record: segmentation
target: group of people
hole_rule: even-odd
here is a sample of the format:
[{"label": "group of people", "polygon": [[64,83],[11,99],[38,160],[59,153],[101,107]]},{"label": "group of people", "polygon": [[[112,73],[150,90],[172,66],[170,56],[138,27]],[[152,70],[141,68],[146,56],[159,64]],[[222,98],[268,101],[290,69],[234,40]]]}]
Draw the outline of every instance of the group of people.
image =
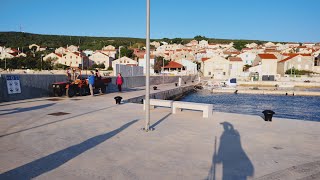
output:
[{"label": "group of people", "polygon": [[[90,71],[91,75],[89,75],[88,80],[91,97],[92,96],[94,95],[93,88],[93,87],[98,88],[99,88],[100,94],[102,94],[102,92],[101,87],[99,83],[104,83],[100,80],[102,79],[101,75],[97,69],[94,73],[94,71]],[[119,92],[122,92],[122,85],[124,81],[123,78],[119,72],[118,75],[116,79],[116,84],[118,87]]]}]

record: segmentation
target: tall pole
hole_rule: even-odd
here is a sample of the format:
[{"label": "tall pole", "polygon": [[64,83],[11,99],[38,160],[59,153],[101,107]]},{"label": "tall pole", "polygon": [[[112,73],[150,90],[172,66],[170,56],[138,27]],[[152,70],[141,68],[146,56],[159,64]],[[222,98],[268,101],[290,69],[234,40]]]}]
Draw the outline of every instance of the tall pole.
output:
[{"label": "tall pole", "polygon": [[150,84],[149,80],[150,76],[150,0],[146,0],[147,2],[147,7],[146,29],[146,94],[145,99],[146,115],[145,130],[146,132],[149,131],[150,123]]}]

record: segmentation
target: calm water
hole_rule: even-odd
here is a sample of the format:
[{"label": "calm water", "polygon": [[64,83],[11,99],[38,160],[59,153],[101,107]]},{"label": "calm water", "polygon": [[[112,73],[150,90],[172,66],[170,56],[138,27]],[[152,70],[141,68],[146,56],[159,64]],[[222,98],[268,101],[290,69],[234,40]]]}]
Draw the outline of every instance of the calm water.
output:
[{"label": "calm water", "polygon": [[291,96],[269,95],[238,94],[233,94],[211,93],[207,91],[203,90],[191,94],[181,99],[181,101],[195,102],[213,104],[214,107],[214,111],[234,113],[243,114],[262,115],[262,111],[268,109],[275,111],[274,117],[295,119],[304,120],[316,121],[320,122],[320,97],[300,96]]}]

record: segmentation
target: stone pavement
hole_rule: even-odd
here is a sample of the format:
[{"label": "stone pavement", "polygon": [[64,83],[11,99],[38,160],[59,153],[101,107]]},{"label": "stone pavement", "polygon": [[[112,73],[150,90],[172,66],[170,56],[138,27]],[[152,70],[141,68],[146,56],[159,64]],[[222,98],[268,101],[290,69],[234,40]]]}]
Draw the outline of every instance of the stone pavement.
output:
[{"label": "stone pavement", "polygon": [[[145,132],[141,130],[145,123],[142,105],[129,103],[118,105],[114,103],[113,97],[120,94],[124,99],[144,94],[143,88],[138,88],[133,91],[122,93],[112,93],[96,97],[56,98],[61,100],[54,101],[50,98],[44,98],[4,103],[0,103],[0,179],[135,179],[304,179],[320,179],[320,122],[303,121],[275,118],[273,122],[266,122],[259,116],[246,115],[215,112],[212,118],[203,120],[201,112],[195,111],[186,111],[173,115],[168,108],[157,108],[151,111],[151,126],[155,131]],[[175,88],[171,85],[162,85],[159,89],[166,89]],[[58,117],[49,114],[61,112]]]}]

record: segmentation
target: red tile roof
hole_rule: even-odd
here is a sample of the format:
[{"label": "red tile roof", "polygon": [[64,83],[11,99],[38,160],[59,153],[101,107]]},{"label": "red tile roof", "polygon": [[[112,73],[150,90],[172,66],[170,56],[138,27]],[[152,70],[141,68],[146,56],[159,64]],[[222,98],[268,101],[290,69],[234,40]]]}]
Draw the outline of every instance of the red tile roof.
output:
[{"label": "red tile roof", "polygon": [[205,61],[211,58],[202,58],[203,59],[201,59],[203,63]]},{"label": "red tile roof", "polygon": [[294,57],[298,56],[300,54],[296,54],[292,55],[278,62],[284,62],[289,60],[293,58]]},{"label": "red tile roof", "polygon": [[299,55],[304,56],[311,56],[311,54],[290,54],[290,56],[278,62],[284,62],[289,60]]},{"label": "red tile roof", "polygon": [[63,54],[55,53],[57,56],[62,57],[62,55]]},{"label": "red tile roof", "polygon": [[172,61],[170,61],[169,64],[164,67],[165,68],[181,68],[184,67],[180,64],[176,62]]},{"label": "red tile roof", "polygon": [[277,57],[273,54],[258,54],[258,56],[262,59],[277,59]]},{"label": "red tile roof", "polygon": [[229,61],[242,61],[242,58],[240,57],[229,57]]}]

